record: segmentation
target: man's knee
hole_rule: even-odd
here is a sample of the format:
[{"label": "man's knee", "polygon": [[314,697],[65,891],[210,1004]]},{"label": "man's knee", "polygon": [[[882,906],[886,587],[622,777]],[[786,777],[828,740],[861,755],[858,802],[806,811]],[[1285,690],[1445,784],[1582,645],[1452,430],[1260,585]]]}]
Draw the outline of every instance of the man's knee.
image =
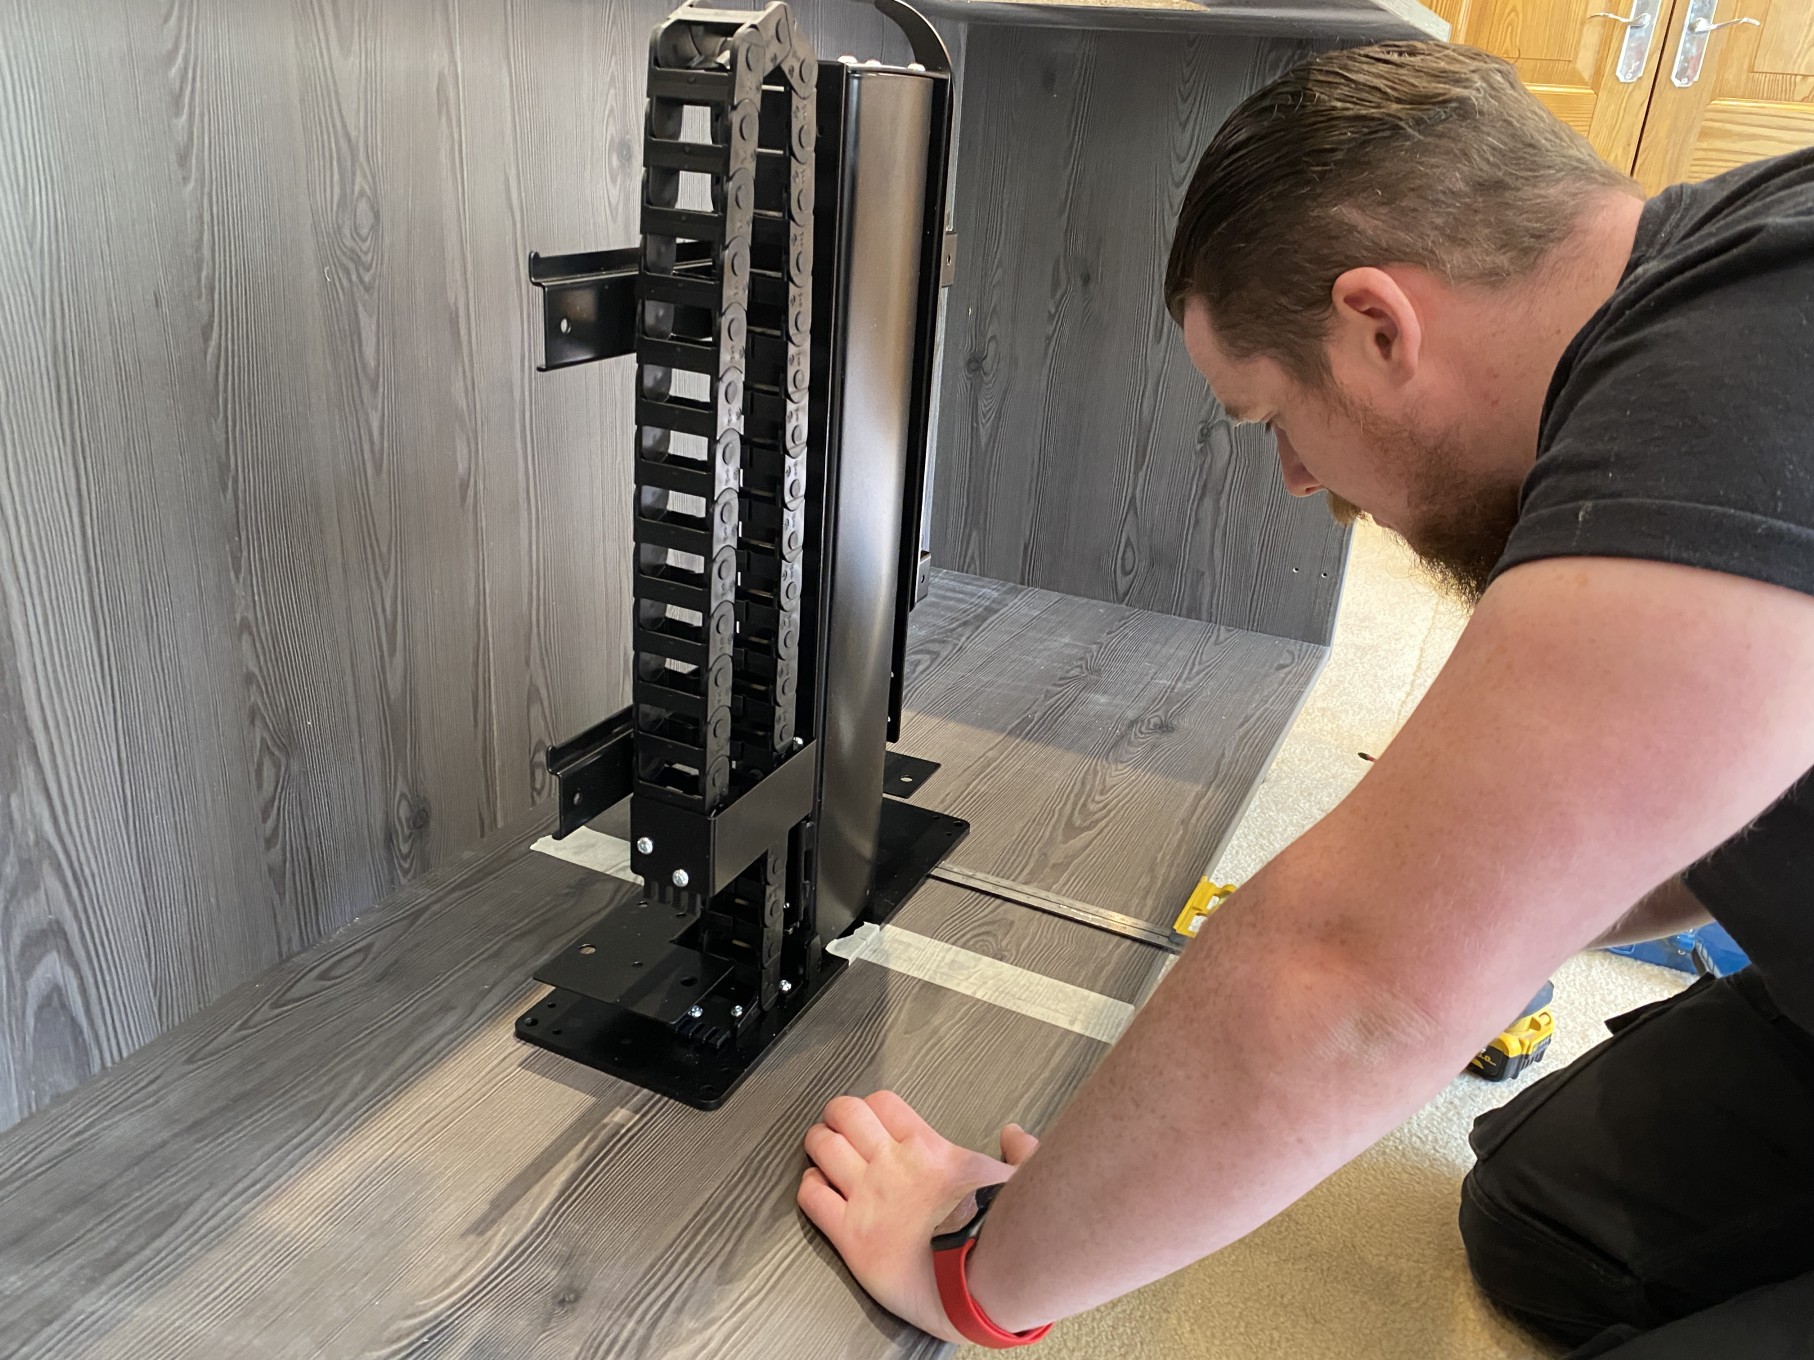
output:
[{"label": "man's knee", "polygon": [[1642,1286],[1628,1267],[1588,1241],[1580,1229],[1583,1215],[1592,1217],[1592,1207],[1569,1194],[1566,1187],[1583,1179],[1570,1173],[1574,1159],[1568,1129],[1580,1126],[1567,1112],[1568,1072],[1551,1075],[1477,1121],[1471,1139],[1479,1160],[1463,1181],[1458,1220],[1471,1271],[1480,1288],[1496,1306],[1528,1328],[1560,1342],[1577,1346],[1608,1327],[1643,1313]]},{"label": "man's knee", "polygon": [[1570,1241],[1552,1221],[1526,1207],[1516,1207],[1494,1194],[1491,1174],[1478,1165],[1463,1181],[1458,1222],[1471,1273],[1480,1289],[1495,1306],[1529,1329],[1557,1341],[1575,1346],[1600,1333],[1607,1326],[1629,1315],[1634,1281],[1629,1273],[1581,1243]]}]

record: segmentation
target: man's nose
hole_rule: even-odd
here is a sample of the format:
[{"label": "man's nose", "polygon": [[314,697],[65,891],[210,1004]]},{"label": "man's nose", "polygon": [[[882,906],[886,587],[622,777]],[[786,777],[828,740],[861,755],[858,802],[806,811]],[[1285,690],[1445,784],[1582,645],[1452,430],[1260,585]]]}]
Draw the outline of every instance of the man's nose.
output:
[{"label": "man's nose", "polygon": [[1299,459],[1287,436],[1282,431],[1274,430],[1284,485],[1289,493],[1298,497],[1310,496],[1322,490],[1322,485],[1314,479]]}]

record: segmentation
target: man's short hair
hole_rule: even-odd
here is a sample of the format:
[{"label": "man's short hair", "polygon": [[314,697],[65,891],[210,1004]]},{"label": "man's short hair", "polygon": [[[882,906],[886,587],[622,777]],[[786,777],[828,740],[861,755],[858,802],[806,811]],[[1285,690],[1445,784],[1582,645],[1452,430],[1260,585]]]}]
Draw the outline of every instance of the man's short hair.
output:
[{"label": "man's short hair", "polygon": [[1178,320],[1189,297],[1204,299],[1221,348],[1235,358],[1271,355],[1303,383],[1319,387],[1328,373],[1323,343],[1335,280],[1348,268],[1405,263],[1425,268],[1453,282],[1494,285],[1523,276],[1571,232],[1584,206],[1584,192],[1611,187],[1637,192],[1632,180],[1603,163],[1585,139],[1558,120],[1523,87],[1509,63],[1479,50],[1436,42],[1395,42],[1337,51],[1315,57],[1246,99],[1221,127],[1203,154],[1184,198],[1166,272],[1165,305]]}]

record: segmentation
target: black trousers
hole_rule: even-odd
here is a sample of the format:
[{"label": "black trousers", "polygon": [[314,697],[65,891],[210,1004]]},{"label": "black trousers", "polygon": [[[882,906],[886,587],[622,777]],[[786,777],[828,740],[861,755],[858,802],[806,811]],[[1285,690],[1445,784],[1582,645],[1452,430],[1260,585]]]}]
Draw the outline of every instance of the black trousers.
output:
[{"label": "black trousers", "polygon": [[1781,1015],[1753,969],[1720,980],[1703,979],[1674,998],[1611,1021],[1612,1039],[1477,1120],[1471,1139],[1479,1160],[1464,1182],[1459,1222],[1475,1278],[1498,1307],[1537,1333],[1577,1348],[1570,1360],[1611,1354],[1618,1360],[1803,1360],[1814,1358],[1814,1037]]}]

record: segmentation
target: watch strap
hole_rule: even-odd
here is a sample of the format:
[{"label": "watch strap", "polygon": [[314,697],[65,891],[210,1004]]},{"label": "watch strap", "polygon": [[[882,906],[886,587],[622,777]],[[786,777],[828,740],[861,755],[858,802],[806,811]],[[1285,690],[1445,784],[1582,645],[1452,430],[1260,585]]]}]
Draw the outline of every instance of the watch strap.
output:
[{"label": "watch strap", "polygon": [[1030,1344],[1043,1338],[1051,1329],[1051,1323],[1019,1333],[1006,1331],[989,1319],[970,1292],[967,1279],[967,1261],[977,1242],[982,1221],[1000,1186],[992,1184],[977,1191],[978,1210],[964,1227],[933,1239],[933,1261],[940,1298],[948,1318],[961,1335],[973,1343],[992,1349],[1004,1349]]}]

